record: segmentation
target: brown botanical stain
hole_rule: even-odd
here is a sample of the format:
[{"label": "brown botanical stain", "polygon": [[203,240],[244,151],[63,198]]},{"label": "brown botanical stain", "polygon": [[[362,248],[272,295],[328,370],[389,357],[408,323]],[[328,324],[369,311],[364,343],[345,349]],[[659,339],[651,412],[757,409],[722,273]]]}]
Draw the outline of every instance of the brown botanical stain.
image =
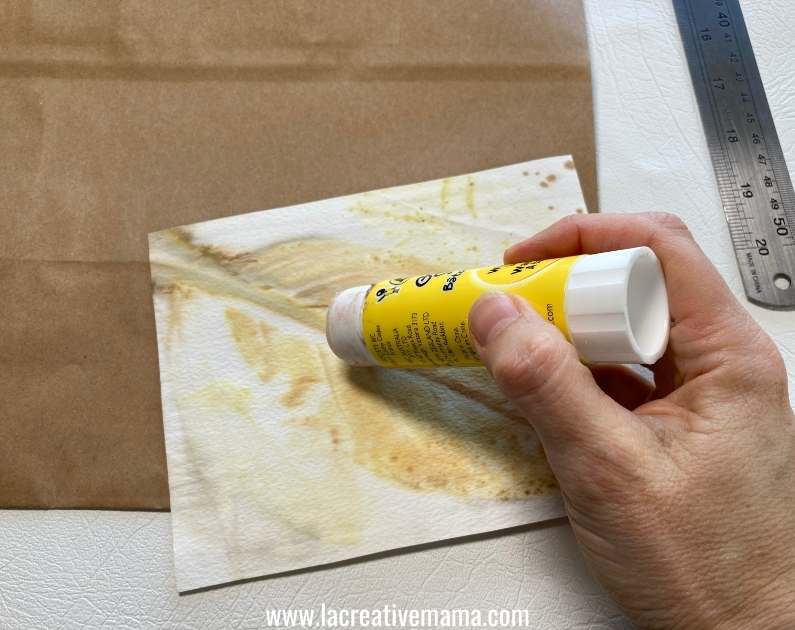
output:
[{"label": "brown botanical stain", "polygon": [[569,170],[573,170],[575,169],[575,165],[573,161],[572,160],[568,160],[564,163],[564,167]]},{"label": "brown botanical stain", "polygon": [[193,291],[189,286],[185,286],[177,282],[165,284],[159,284],[155,282],[153,288],[153,292],[167,297],[169,308],[169,317],[166,335],[166,342],[171,344],[182,325],[184,317],[184,309],[185,303],[193,297]]},{"label": "brown botanical stain", "polygon": [[[181,417],[186,426],[185,436],[189,462],[197,467],[194,479],[203,486],[204,493],[194,495],[208,497],[212,502],[218,523],[233,525],[222,532],[233,563],[240,569],[250,556],[251,540],[280,541],[268,551],[278,557],[290,557],[296,549],[310,541],[318,541],[327,545],[348,546],[359,543],[365,521],[355,469],[349,458],[290,430],[259,421],[250,390],[229,381],[217,381],[178,401]],[[208,524],[187,523],[205,533]]]},{"label": "brown botanical stain", "polygon": [[246,567],[251,536],[259,540],[280,540],[279,545],[268,552],[277,556],[290,556],[294,549],[313,541],[340,546],[356,545],[360,540],[366,519],[361,501],[361,491],[355,474],[356,466],[346,452],[331,440],[317,440],[303,427],[291,422],[288,412],[276,423],[272,407],[263,416],[263,409],[255,407],[256,396],[277,387],[287,388],[286,396],[301,396],[300,391],[319,382],[315,375],[324,372],[316,348],[302,337],[271,331],[262,338],[257,319],[241,311],[228,308],[228,325],[237,329],[236,347],[257,376],[262,377],[260,365],[270,362],[274,369],[267,382],[248,388],[228,380],[214,381],[178,401],[185,434],[188,461],[196,466],[194,478],[204,486],[204,494],[194,495],[210,497],[220,523],[236,523],[242,514],[257,514],[253,522],[248,516],[246,528],[231,527],[223,532],[237,568]]},{"label": "brown botanical stain", "polygon": [[241,387],[230,381],[221,380],[210,384],[193,393],[190,398],[215,410],[221,411],[230,410],[245,419],[250,424],[254,423],[251,413],[251,389]]},{"label": "brown botanical stain", "polygon": [[279,243],[251,254],[253,262],[246,272],[246,277],[255,283],[259,282],[270,288],[270,292],[278,291],[286,293],[298,303],[290,312],[311,309],[318,309],[323,329],[325,310],[335,294],[351,286],[364,285],[388,278],[402,276],[421,275],[430,271],[443,271],[436,265],[409,255],[363,247],[330,239],[301,239]]},{"label": "brown botanical stain", "polygon": [[549,186],[548,182],[546,181],[541,181],[539,184],[541,187],[546,188]]},{"label": "brown botanical stain", "polygon": [[320,378],[311,374],[300,374],[290,381],[290,388],[280,399],[283,404],[287,407],[296,407],[302,404],[311,387],[321,382]]},{"label": "brown botanical stain", "polygon": [[476,187],[474,178],[470,175],[471,176],[467,176],[466,182],[465,201],[467,208],[473,217],[477,217],[477,214],[475,204],[475,189]]},{"label": "brown botanical stain", "polygon": [[[227,318],[239,350],[248,364],[260,375],[262,365],[268,363],[280,376],[268,375],[269,379],[286,379],[288,388],[279,400],[287,408],[299,411],[304,404],[310,404],[299,424],[312,432],[305,439],[329,441],[328,435],[334,448],[344,445],[352,463],[365,468],[377,476],[415,491],[438,491],[453,495],[508,500],[549,493],[552,476],[540,451],[538,440],[529,425],[502,398],[485,370],[427,370],[351,369],[344,365],[325,348],[293,335],[260,334],[257,320],[247,314],[227,308]],[[331,397],[321,395],[321,402],[307,390],[326,382],[331,389]]]},{"label": "brown botanical stain", "polygon": [[584,209],[582,208],[576,208],[575,212],[579,214],[583,214],[584,213]]},{"label": "brown botanical stain", "polygon": [[[507,421],[505,416],[467,396],[452,396],[414,371],[382,369],[348,368],[329,356],[325,362],[327,378],[333,393],[333,401],[312,419],[315,425],[336,428],[340,437],[349,443],[354,462],[378,476],[415,491],[442,492],[456,496],[508,500],[545,495],[555,491],[555,482],[534,432],[526,422]],[[484,370],[474,370],[485,381],[489,378]]]},{"label": "brown botanical stain", "polygon": [[[185,267],[155,263],[152,270],[164,286],[172,282],[221,298],[229,335],[245,364],[261,382],[248,393],[234,392],[235,383],[217,382],[180,402],[180,416],[187,424],[188,447],[224,523],[253,508],[270,527],[274,521],[297,543],[307,538],[337,545],[356,544],[366,521],[356,470],[365,469],[378,478],[414,492],[441,492],[452,496],[499,500],[514,500],[554,493],[556,485],[532,428],[509,406],[484,369],[424,370],[351,369],[334,357],[323,342],[276,327],[271,316],[284,317],[316,334],[323,330],[325,307],[338,290],[388,277],[406,276],[450,269],[449,262],[439,259],[435,263],[330,239],[308,238],[279,242],[258,250],[239,253],[195,243],[187,230],[168,235],[161,246],[172,248],[186,261]],[[225,420],[238,418],[235,440],[224,439],[224,423],[217,422],[220,409]],[[272,399],[274,407],[264,419],[254,400]],[[262,538],[275,535],[263,529]]]},{"label": "brown botanical stain", "polygon": [[316,374],[318,367],[315,348],[301,337],[279,333],[265,323],[235,308],[227,307],[225,313],[227,324],[236,347],[248,366],[254,370],[262,381],[267,382],[279,374],[287,377],[288,389],[279,400],[287,407],[292,408],[300,406],[311,388],[322,381]]},{"label": "brown botanical stain", "polygon": [[525,176],[529,176],[529,172],[527,171],[522,171],[522,175]]},{"label": "brown botanical stain", "polygon": [[267,382],[276,374],[279,368],[275,363],[269,352],[271,344],[270,339],[273,333],[272,329],[262,321],[257,321],[234,308],[226,308],[225,317],[231,333],[237,347],[248,366],[255,370],[260,379]]},{"label": "brown botanical stain", "polygon": [[164,258],[156,256],[151,259],[150,264],[156,287],[177,282],[213,297],[241,300],[292,319],[311,328],[321,329],[324,321],[322,315],[311,309],[301,307],[307,306],[279,287],[268,286],[268,275],[258,273],[256,259],[251,253],[231,254],[219,247],[196,244],[188,228],[174,228],[150,236],[150,250],[170,254]]},{"label": "brown botanical stain", "polygon": [[307,238],[278,242],[261,249],[240,253],[230,253],[219,247],[196,244],[188,228],[177,228],[158,233],[155,247],[176,249],[175,254],[186,261],[185,266],[155,261],[151,265],[158,286],[178,283],[211,295],[245,301],[255,306],[288,318],[312,329],[323,331],[325,324],[325,310],[335,294],[348,287],[371,283],[387,278],[448,270],[455,267],[455,262],[437,261],[433,263],[393,251],[380,251],[333,239]]},{"label": "brown botanical stain", "polygon": [[442,210],[447,210],[450,194],[450,178],[444,178],[441,183],[440,192],[440,203]]},{"label": "brown botanical stain", "polygon": [[440,204],[441,208],[445,213],[451,210],[460,210],[464,207],[473,217],[477,217],[475,202],[475,193],[476,183],[473,176],[469,175],[464,177],[448,178],[441,180],[440,191]]},{"label": "brown botanical stain", "polygon": [[407,210],[399,211],[390,206],[382,204],[377,205],[373,204],[366,204],[360,201],[349,208],[349,211],[365,216],[384,217],[394,220],[408,223],[421,224],[425,224],[442,227],[446,224],[442,218],[423,212],[423,207],[419,206],[415,208],[411,208]]},{"label": "brown botanical stain", "polygon": [[554,205],[550,205],[546,207],[548,208],[547,209],[551,211],[555,209],[555,206]]},{"label": "brown botanical stain", "polygon": [[557,176],[554,174],[550,174],[546,176],[546,181],[550,183],[554,183],[557,179]]}]

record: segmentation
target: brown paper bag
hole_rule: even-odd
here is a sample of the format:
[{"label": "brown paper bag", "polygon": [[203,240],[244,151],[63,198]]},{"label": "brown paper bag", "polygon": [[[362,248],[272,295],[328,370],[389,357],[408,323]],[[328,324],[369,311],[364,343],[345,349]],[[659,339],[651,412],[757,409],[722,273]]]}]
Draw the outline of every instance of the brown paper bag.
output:
[{"label": "brown paper bag", "polygon": [[127,2],[104,3],[12,2],[0,9],[0,362],[0,507],[168,508],[168,496],[147,254],[147,234],[165,227],[381,187],[463,173],[549,155],[573,153],[591,210],[596,198],[590,79],[581,1],[485,2],[481,0],[389,3],[353,1],[265,3]]}]

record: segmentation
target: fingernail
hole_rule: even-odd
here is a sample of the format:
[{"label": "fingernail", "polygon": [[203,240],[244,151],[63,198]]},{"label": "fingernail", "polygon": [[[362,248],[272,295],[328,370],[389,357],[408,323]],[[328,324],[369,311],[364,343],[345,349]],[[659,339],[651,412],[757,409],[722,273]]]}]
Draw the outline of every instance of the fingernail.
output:
[{"label": "fingernail", "polygon": [[507,295],[500,293],[492,293],[482,297],[474,304],[469,314],[469,322],[470,330],[476,341],[481,346],[485,346],[492,337],[520,315],[514,301]]}]

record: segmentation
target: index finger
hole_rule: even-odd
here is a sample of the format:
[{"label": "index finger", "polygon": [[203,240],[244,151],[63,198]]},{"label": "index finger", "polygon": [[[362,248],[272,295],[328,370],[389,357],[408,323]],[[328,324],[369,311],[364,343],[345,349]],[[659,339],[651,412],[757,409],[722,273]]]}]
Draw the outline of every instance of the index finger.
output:
[{"label": "index finger", "polygon": [[663,213],[638,214],[578,215],[561,220],[532,237],[509,248],[504,257],[507,263],[603,252],[641,246],[649,246],[660,260],[668,290],[669,309],[674,325],[670,342],[678,369],[693,374],[701,372],[711,356],[717,358],[720,352],[733,346],[741,347],[747,352],[748,335],[737,333],[753,322],[740,305],[720,275],[696,243],[686,226],[677,216]]},{"label": "index finger", "polygon": [[575,215],[559,221],[548,228],[506,250],[504,260],[508,263],[604,252],[647,245],[654,251],[660,261],[669,289],[669,304],[672,317],[677,321],[693,317],[699,318],[716,309],[737,309],[741,308],[720,275],[698,246],[684,223],[674,215],[664,213]]}]

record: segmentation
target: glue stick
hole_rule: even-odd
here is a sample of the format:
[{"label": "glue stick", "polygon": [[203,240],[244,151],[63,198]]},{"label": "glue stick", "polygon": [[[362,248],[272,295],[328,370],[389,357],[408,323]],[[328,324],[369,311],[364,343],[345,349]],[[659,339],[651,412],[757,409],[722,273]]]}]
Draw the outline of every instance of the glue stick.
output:
[{"label": "glue stick", "polygon": [[545,319],[558,328],[575,347],[582,361],[589,363],[605,362],[651,364],[662,356],[668,341],[669,315],[665,283],[660,263],[650,248],[640,247],[610,252],[392,279],[344,290],[334,298],[327,312],[326,334],[329,345],[337,356],[351,365],[408,368],[481,365],[469,332],[468,313],[477,299],[488,292],[501,292],[522,297]]}]

